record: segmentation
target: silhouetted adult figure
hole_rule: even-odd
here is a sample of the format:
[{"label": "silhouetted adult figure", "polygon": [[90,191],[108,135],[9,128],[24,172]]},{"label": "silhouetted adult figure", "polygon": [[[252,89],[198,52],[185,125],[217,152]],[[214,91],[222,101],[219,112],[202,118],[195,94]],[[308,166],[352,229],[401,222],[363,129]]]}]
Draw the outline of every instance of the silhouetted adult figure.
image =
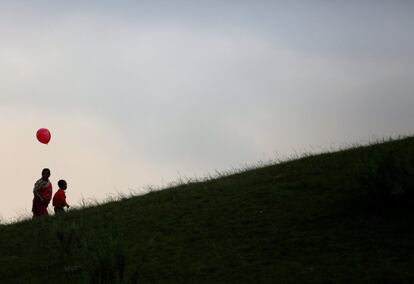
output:
[{"label": "silhouetted adult figure", "polygon": [[42,177],[35,183],[33,193],[34,195],[32,211],[33,215],[33,218],[44,216],[49,216],[47,209],[49,203],[52,197],[52,185],[49,180],[50,174],[50,169],[46,168],[42,170]]}]

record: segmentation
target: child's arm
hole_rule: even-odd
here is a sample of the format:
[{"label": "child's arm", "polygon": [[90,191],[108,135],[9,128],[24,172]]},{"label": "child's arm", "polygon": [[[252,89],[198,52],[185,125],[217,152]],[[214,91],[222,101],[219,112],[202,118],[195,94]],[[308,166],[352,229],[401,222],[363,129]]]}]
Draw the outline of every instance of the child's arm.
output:
[{"label": "child's arm", "polygon": [[63,197],[64,207],[70,208],[68,207],[70,207],[68,203],[66,201],[66,194],[64,194]]}]

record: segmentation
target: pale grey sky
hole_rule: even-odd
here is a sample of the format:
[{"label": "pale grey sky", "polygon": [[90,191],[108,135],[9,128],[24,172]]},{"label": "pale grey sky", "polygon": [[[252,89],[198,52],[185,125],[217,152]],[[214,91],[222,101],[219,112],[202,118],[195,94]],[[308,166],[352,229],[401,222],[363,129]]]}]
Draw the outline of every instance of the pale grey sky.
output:
[{"label": "pale grey sky", "polygon": [[[177,179],[179,175],[193,177],[304,151],[369,140],[376,137],[413,133],[414,81],[414,2],[409,1],[89,1],[0,1],[0,107],[3,138],[0,144],[2,160],[0,167],[5,185],[0,202],[0,214],[7,219],[30,213],[32,187],[43,166],[51,167],[55,190],[57,179],[64,178],[68,181],[68,200],[75,204],[83,197],[101,199],[110,194],[137,189],[149,184],[162,185]],[[47,126],[52,132],[52,140],[49,146],[40,145],[35,139],[36,129]]]}]

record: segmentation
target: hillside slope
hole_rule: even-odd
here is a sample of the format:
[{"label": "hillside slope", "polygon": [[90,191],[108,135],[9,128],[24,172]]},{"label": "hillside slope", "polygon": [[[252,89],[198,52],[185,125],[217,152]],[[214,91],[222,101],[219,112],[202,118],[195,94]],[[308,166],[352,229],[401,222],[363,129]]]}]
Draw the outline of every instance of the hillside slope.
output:
[{"label": "hillside slope", "polygon": [[414,283],[414,208],[407,198],[394,202],[376,203],[365,190],[360,178],[364,171],[387,153],[398,153],[414,159],[414,137],[395,141],[307,157],[204,182],[188,184],[100,206],[71,211],[64,216],[0,226],[0,283],[329,283]]}]

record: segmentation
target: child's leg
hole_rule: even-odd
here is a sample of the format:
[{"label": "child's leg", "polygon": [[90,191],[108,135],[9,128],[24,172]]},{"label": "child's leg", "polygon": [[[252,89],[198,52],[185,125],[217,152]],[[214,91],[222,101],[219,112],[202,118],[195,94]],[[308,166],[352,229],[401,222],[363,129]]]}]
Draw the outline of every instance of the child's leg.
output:
[{"label": "child's leg", "polygon": [[65,213],[64,208],[60,207],[54,207],[55,214],[56,214],[64,213],[64,211]]}]

